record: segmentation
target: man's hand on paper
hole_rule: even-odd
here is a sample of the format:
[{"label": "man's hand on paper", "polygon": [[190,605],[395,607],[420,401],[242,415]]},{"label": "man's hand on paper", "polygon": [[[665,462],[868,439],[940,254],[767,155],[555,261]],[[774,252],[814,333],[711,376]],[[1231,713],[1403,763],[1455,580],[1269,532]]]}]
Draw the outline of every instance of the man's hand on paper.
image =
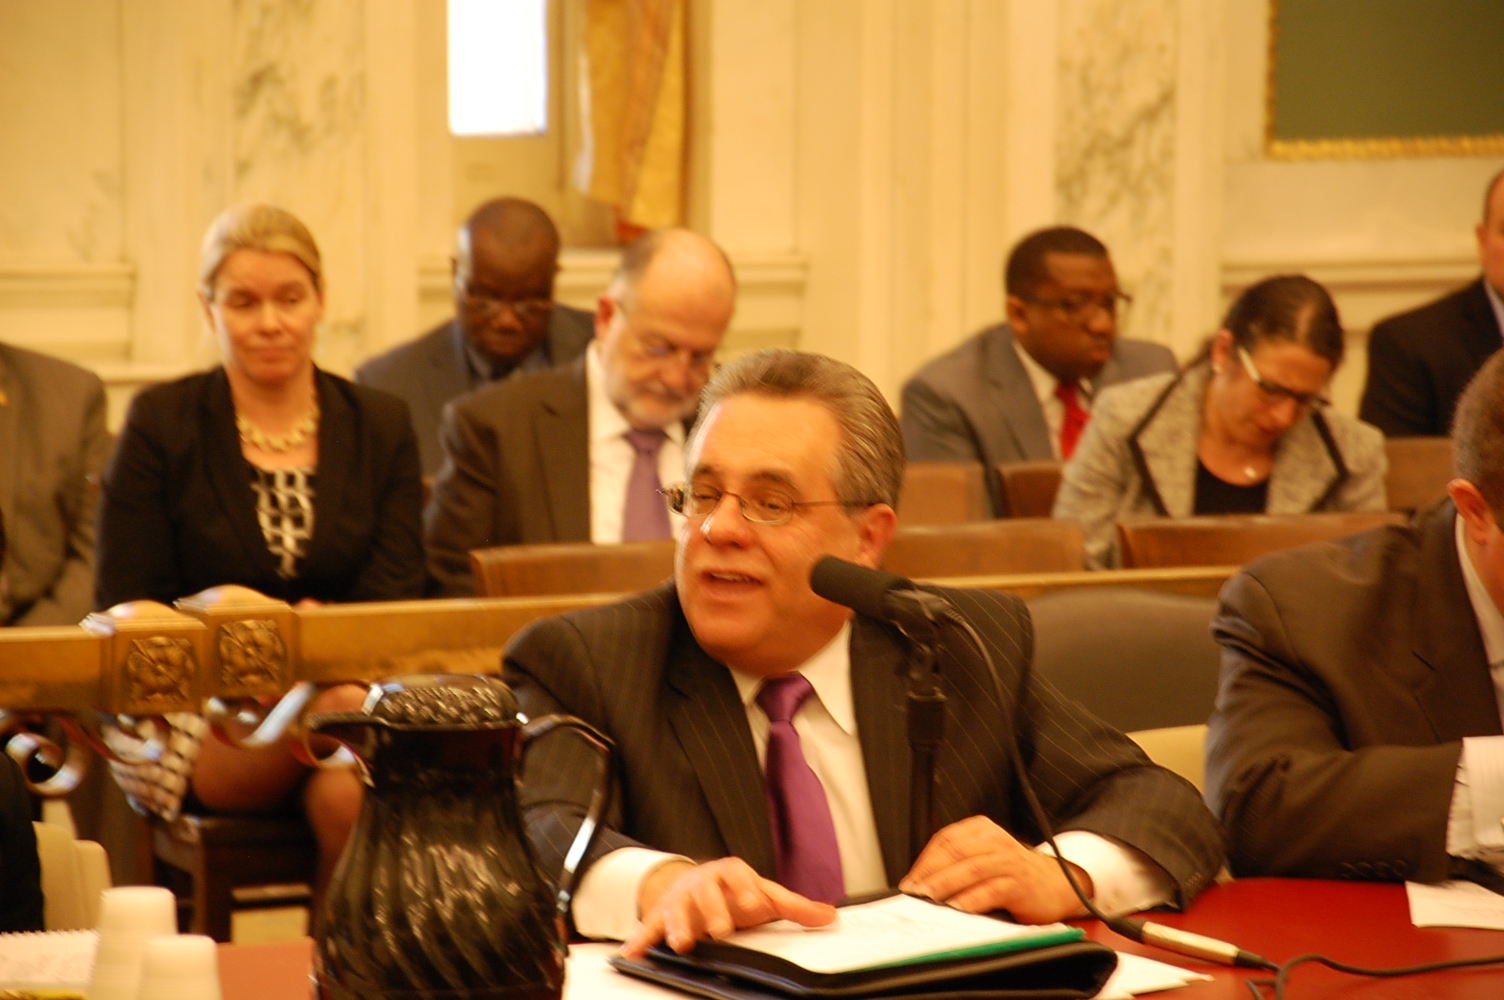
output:
[{"label": "man's hand on paper", "polygon": [[[1018,841],[1000,826],[983,816],[973,816],[943,828],[933,836],[900,884],[900,889],[974,914],[1007,909],[1018,922],[1045,923],[1082,915],[1087,912],[1062,873],[1057,860]],[[1080,867],[1072,866],[1078,882],[1089,897],[1093,890],[1092,880]]]},{"label": "man's hand on paper", "polygon": [[736,930],[784,918],[806,926],[823,926],[834,920],[837,912],[830,904],[815,902],[757,874],[747,863],[738,858],[725,858],[697,865],[673,860],[657,869],[644,880],[639,891],[640,928],[625,942],[620,952],[627,957],[640,958],[648,948],[662,940],[676,952],[685,953],[701,938],[721,939]]}]

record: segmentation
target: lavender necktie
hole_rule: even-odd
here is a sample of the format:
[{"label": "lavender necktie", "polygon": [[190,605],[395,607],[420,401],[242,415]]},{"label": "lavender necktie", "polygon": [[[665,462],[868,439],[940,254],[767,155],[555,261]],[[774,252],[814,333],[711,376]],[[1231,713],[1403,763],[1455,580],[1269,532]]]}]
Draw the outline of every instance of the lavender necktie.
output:
[{"label": "lavender necktie", "polygon": [[663,430],[634,430],[626,431],[625,437],[636,452],[629,476],[624,503],[622,541],[627,542],[670,538],[668,512],[664,499],[657,491],[661,485],[658,473],[658,455],[666,436]]},{"label": "lavender necktie", "polygon": [[778,882],[814,900],[835,902],[844,897],[844,881],[835,829],[823,787],[803,756],[800,740],[790,721],[804,700],[814,692],[806,677],[798,673],[764,680],[756,699],[770,721],[765,767],[765,783],[774,840]]}]

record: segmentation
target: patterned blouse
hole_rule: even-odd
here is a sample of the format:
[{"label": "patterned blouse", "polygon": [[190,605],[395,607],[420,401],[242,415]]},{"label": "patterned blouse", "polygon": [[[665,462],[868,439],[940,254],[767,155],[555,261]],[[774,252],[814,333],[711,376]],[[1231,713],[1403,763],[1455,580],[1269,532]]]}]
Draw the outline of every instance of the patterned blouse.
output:
[{"label": "patterned blouse", "polygon": [[278,574],[284,579],[294,579],[298,574],[298,564],[305,555],[307,544],[312,536],[314,524],[314,467],[268,469],[253,467],[252,489],[255,495],[257,519],[269,550],[278,564]]}]

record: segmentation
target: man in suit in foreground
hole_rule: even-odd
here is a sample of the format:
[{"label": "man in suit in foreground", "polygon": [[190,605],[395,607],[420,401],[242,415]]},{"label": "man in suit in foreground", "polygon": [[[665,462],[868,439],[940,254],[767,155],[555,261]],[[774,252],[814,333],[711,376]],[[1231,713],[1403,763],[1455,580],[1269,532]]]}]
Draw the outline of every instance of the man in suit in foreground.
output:
[{"label": "man in suit in foreground", "polygon": [[911,461],[970,461],[984,464],[995,517],[1006,514],[993,470],[998,463],[1069,458],[1098,390],[1115,383],[1175,369],[1174,356],[1165,346],[1117,337],[1118,308],[1130,300],[1121,291],[1105,245],[1089,234],[1076,228],[1061,226],[1036,231],[1015,244],[1004,269],[1007,322],[990,326],[920,368],[903,387],[900,412],[905,445]]},{"label": "man in suit in foreground", "polygon": [[1378,427],[1387,436],[1446,436],[1459,394],[1486,359],[1504,345],[1500,330],[1504,328],[1504,174],[1504,170],[1493,177],[1485,192],[1482,219],[1475,231],[1482,274],[1477,280],[1437,300],[1378,322],[1371,332],[1368,349],[1368,373],[1360,407],[1361,419]]},{"label": "man in suit in foreground", "polygon": [[536,371],[570,362],[581,354],[592,337],[591,314],[552,301],[561,240],[552,221],[540,206],[518,198],[499,198],[480,205],[458,230],[452,268],[455,316],[417,338],[367,360],[355,370],[355,380],[395,394],[407,402],[418,439],[422,472],[433,476],[440,466],[439,424],[443,406],[456,396],[520,372]]},{"label": "man in suit in foreground", "polygon": [[[678,476],[687,426],[735,306],[735,280],[729,260],[712,241],[684,229],[664,229],[647,234],[625,248],[617,272],[598,301],[594,341],[586,354],[571,365],[492,385],[455,401],[445,412],[440,437],[445,456],[424,517],[430,572],[444,596],[472,594],[469,550],[507,544],[583,541],[614,543],[668,536],[670,524],[653,488]],[[654,523],[645,526],[631,512],[644,492]],[[651,481],[645,485],[633,475],[643,470]],[[639,470],[639,453],[649,468]]]},{"label": "man in suit in foreground", "polygon": [[1223,648],[1221,683],[1207,743],[1207,793],[1225,828],[1235,874],[1437,882],[1457,873],[1471,878],[1504,856],[1504,780],[1503,683],[1495,665],[1504,659],[1504,357],[1494,355],[1459,400],[1453,434],[1457,477],[1448,485],[1450,499],[1417,515],[1413,523],[1279,553],[1254,562],[1225,585],[1213,629]]},{"label": "man in suit in foreground", "polygon": [[[1035,847],[1043,835],[1020,802],[1007,748],[1013,740],[1081,884],[1103,909],[1122,911],[1189,900],[1211,880],[1222,859],[1216,827],[1192,785],[1150,762],[1132,743],[1031,675],[1032,631],[1024,604],[1002,593],[934,588],[977,628],[999,668],[995,683],[954,630],[945,630],[940,655],[949,737],[938,752],[934,836],[916,856],[910,845],[904,668],[911,648],[895,629],[814,595],[810,568],[826,554],[874,568],[892,536],[904,454],[896,418],[872,382],[847,365],[816,355],[773,349],[738,359],[719,370],[707,388],[685,460],[689,484],[669,495],[681,512],[674,581],[617,604],[534,623],[508,646],[504,672],[528,715],[567,711],[596,725],[615,741],[616,798],[575,899],[575,927],[585,935],[626,939],[631,954],[663,938],[677,950],[779,917],[814,926],[834,919],[830,901],[898,885],[968,911],[1008,910],[1023,922],[1045,922],[1084,912],[1055,860]],[[592,768],[571,740],[536,744],[523,787],[528,826],[545,867],[557,870],[581,809],[579,785]],[[808,683],[814,690],[793,713],[794,741],[818,780],[816,801],[772,819],[778,782],[765,783],[762,756],[776,735],[786,755],[788,731],[762,703],[766,690]],[[809,851],[790,836],[803,819],[820,817],[824,849]]]}]

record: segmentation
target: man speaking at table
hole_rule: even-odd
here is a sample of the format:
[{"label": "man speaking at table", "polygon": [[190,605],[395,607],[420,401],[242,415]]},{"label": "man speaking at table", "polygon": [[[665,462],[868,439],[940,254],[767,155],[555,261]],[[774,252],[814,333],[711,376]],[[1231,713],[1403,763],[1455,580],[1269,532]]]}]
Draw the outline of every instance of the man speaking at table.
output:
[{"label": "man speaking at table", "polygon": [[1207,746],[1208,798],[1223,819],[1234,873],[1434,882],[1455,874],[1501,885],[1490,865],[1504,859],[1504,748],[1500,713],[1504,698],[1504,396],[1504,354],[1496,354],[1478,373],[1459,400],[1452,432],[1456,478],[1447,486],[1451,499],[1418,514],[1412,523],[1280,553],[1254,562],[1225,586],[1213,633],[1224,648],[1220,688]]},{"label": "man speaking at table", "polygon": [[[827,554],[874,568],[894,531],[904,448],[894,414],[870,380],[848,366],[816,355],[766,350],[724,366],[707,386],[686,453],[687,486],[667,492],[682,511],[674,581],[620,603],[534,623],[509,646],[505,670],[528,716],[565,711],[597,725],[615,741],[616,800],[575,898],[574,920],[582,935],[626,939],[630,955],[661,939],[682,952],[700,939],[781,917],[816,926],[833,920],[831,901],[896,885],[969,911],[1009,910],[1021,922],[1043,922],[1084,913],[1055,860],[1034,846],[1041,838],[1009,765],[1008,741],[1017,741],[1032,783],[1086,892],[1104,909],[1120,911],[1187,901],[1210,881],[1222,860],[1216,825],[1190,784],[1149,762],[1132,742],[1068,701],[1030,671],[1033,632],[1023,603],[996,592],[936,589],[978,630],[997,665],[1003,701],[956,630],[943,632],[939,660],[948,701],[947,739],[938,754],[933,837],[916,858],[909,847],[908,767],[904,711],[906,642],[892,627],[815,596],[810,568]],[[530,748],[523,790],[528,826],[543,865],[557,870],[579,817],[590,765],[565,738],[552,738]]]}]

